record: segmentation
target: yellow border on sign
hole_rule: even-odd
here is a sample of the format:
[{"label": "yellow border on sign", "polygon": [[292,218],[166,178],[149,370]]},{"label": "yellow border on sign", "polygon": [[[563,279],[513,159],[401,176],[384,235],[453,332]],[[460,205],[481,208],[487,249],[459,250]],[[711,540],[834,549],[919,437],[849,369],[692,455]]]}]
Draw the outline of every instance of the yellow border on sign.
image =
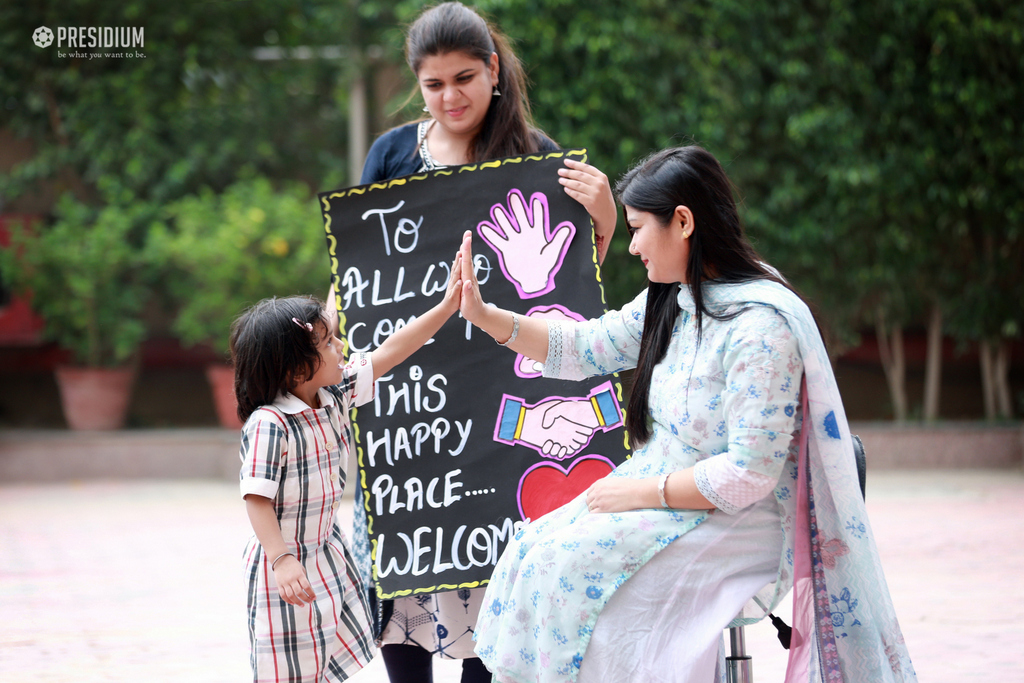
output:
[{"label": "yellow border on sign", "polygon": [[[338,313],[340,333],[344,342],[344,351],[347,357],[346,317],[341,308],[341,291],[338,273],[337,242],[331,231],[331,200],[364,194],[434,177],[495,169],[507,164],[516,164],[526,161],[540,161],[555,158],[568,158],[577,157],[584,162],[588,160],[586,148],[518,156],[456,167],[452,167],[365,185],[331,193],[321,199],[331,265],[331,277],[335,293],[335,306]],[[353,409],[353,421],[358,467],[359,491],[363,493],[363,505],[366,512],[368,533],[371,545],[371,564],[373,577],[379,599],[392,599],[417,594],[433,593],[438,591],[480,587],[488,584],[489,580],[477,581],[454,584],[440,584],[431,587],[397,591],[392,593],[383,593],[377,581],[377,570],[376,561],[377,543],[373,536],[373,519],[367,487],[364,458],[365,452],[361,441],[358,423],[358,409]],[[607,308],[592,219],[590,234],[595,273],[601,298],[602,307]],[[615,388],[619,404],[624,414],[622,385],[618,373],[613,373]],[[629,450],[629,433],[624,429],[624,446]]]}]

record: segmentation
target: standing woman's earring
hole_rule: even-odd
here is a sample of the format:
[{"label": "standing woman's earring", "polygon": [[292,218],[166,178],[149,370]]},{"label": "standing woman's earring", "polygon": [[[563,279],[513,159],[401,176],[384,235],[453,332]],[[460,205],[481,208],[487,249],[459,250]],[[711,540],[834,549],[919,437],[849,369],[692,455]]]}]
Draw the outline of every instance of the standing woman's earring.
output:
[{"label": "standing woman's earring", "polygon": [[429,107],[425,105],[424,105],[422,109],[423,112],[429,112]]},{"label": "standing woman's earring", "polygon": [[495,97],[500,97],[501,93],[498,88],[497,85],[495,85],[492,92],[492,96]]}]

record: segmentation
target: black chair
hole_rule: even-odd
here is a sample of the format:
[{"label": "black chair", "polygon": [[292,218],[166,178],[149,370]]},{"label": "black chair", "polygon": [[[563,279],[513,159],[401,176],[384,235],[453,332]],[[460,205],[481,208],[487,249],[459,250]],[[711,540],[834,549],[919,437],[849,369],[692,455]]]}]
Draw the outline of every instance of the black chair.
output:
[{"label": "black chair", "polygon": [[[752,670],[752,659],[746,652],[744,626],[729,628],[730,650],[731,654],[726,659],[726,673],[727,683],[753,683]],[[866,496],[866,458],[863,443],[858,435],[852,435],[857,472],[862,496]],[[779,633],[779,638],[785,648],[789,649],[791,628],[775,615],[768,614]]]}]

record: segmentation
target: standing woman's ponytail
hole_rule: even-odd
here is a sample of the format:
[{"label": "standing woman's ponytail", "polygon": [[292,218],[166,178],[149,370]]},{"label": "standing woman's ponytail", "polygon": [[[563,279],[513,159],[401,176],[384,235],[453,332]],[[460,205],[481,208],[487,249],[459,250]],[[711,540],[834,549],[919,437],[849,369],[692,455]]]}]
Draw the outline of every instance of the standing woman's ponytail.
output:
[{"label": "standing woman's ponytail", "polygon": [[458,2],[446,2],[426,11],[410,26],[406,40],[406,60],[414,74],[418,74],[425,57],[459,52],[488,63],[493,53],[498,55],[499,67],[497,88],[501,95],[493,95],[480,132],[470,147],[470,162],[531,153],[539,150],[542,137],[533,125],[529,106],[526,96],[526,83],[523,69],[507,38],[473,10]]},{"label": "standing woman's ponytail", "polygon": [[476,141],[474,151],[475,161],[512,156],[538,151],[537,135],[532,126],[531,114],[526,94],[526,80],[520,61],[513,51],[507,38],[488,24],[490,36],[499,59],[498,90],[501,96],[493,96],[481,132]]}]

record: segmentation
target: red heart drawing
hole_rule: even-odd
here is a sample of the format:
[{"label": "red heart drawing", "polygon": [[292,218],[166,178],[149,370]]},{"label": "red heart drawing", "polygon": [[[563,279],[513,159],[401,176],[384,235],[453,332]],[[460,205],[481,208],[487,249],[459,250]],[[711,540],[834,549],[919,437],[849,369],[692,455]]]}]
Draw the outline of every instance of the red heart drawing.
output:
[{"label": "red heart drawing", "polygon": [[605,476],[614,469],[614,465],[604,457],[591,455],[578,458],[567,470],[559,465],[546,462],[538,463],[526,471],[520,481],[518,496],[519,508],[522,518],[534,520],[572,500],[587,489],[592,483]]}]

